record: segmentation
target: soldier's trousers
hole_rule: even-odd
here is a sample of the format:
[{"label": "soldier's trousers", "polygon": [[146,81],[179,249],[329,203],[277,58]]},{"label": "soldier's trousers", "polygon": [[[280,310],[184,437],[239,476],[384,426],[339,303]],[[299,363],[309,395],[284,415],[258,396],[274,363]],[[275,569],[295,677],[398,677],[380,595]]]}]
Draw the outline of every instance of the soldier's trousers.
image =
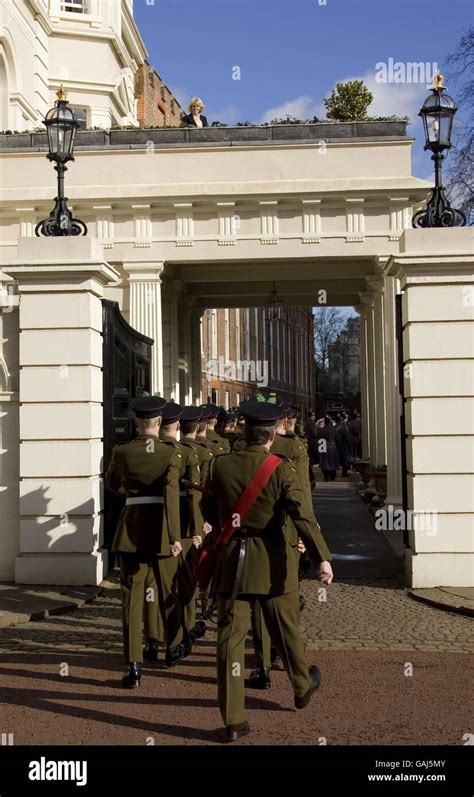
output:
[{"label": "soldier's trousers", "polygon": [[256,656],[256,661],[257,667],[265,667],[270,668],[271,664],[271,644],[270,635],[262,615],[260,603],[257,599],[252,605],[251,614],[251,623],[253,644]]},{"label": "soldier's trousers", "polygon": [[165,642],[165,632],[164,625],[158,602],[159,598],[159,593],[156,579],[154,569],[150,567],[147,574],[145,584],[144,626],[144,634],[146,640],[156,640],[160,642]]},{"label": "soldier's trousers", "polygon": [[218,594],[217,669],[219,707],[225,725],[241,723],[245,720],[244,689],[245,670],[244,666],[245,640],[250,623],[250,615],[253,604],[258,600],[266,624],[273,643],[279,654],[290,679],[295,695],[301,697],[307,692],[309,685],[308,667],[304,653],[304,646],[299,630],[299,598],[298,591],[276,596],[260,595],[239,595],[228,613],[228,596],[222,593]]},{"label": "soldier's trousers", "polygon": [[180,602],[183,608],[183,619],[184,627],[188,630],[192,630],[196,622],[196,606],[197,592],[194,577],[194,569],[199,555],[196,548],[192,543],[191,539],[184,538],[182,541],[182,553],[180,557],[180,561],[178,573],[178,594]]},{"label": "soldier's trousers", "polygon": [[120,553],[120,577],[122,597],[123,645],[124,661],[127,663],[132,661],[143,662],[142,624],[146,600],[146,591],[153,583],[154,576],[157,589],[157,609],[160,613],[164,628],[167,647],[174,647],[182,641],[181,607],[178,600],[176,585],[178,557],[163,557],[146,560],[133,554]]}]

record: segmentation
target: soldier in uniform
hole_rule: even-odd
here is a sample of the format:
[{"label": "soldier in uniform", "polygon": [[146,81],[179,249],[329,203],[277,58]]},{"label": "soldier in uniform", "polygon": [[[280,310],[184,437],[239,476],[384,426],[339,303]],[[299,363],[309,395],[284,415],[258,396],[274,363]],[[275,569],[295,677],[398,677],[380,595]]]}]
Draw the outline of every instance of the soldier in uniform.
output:
[{"label": "soldier in uniform", "polygon": [[124,659],[129,669],[122,681],[124,687],[133,688],[139,685],[143,660],[142,639],[142,624],[147,584],[155,583],[150,577],[150,570],[154,574],[158,591],[158,601],[162,614],[167,646],[164,666],[171,667],[189,653],[190,647],[183,639],[180,606],[169,578],[170,560],[181,553],[179,513],[179,478],[182,455],[159,440],[161,417],[166,401],[158,397],[134,399],[131,406],[139,436],[132,441],[116,446],[105,478],[108,489],[127,499],[121,514],[112,547],[119,555],[123,614]]},{"label": "soldier in uniform", "polygon": [[201,486],[204,486],[207,480],[210,463],[214,456],[214,445],[207,437],[208,419],[209,421],[210,413],[205,404],[200,407],[200,416],[195,437],[195,442],[200,449],[199,453],[200,477]]},{"label": "soldier in uniform", "polygon": [[228,440],[215,430],[222,408],[215,404],[210,403],[208,404],[202,405],[202,410],[208,414],[206,433],[206,438],[212,445],[211,449],[214,455],[217,456],[231,452],[230,451],[230,445]]},{"label": "soldier in uniform", "polygon": [[[177,561],[177,588],[178,598],[183,608],[183,630],[185,638],[190,638],[192,643],[198,638],[204,636],[206,629],[205,623],[201,621],[196,622],[196,589],[194,579],[194,571],[197,549],[201,545],[204,534],[203,529],[203,518],[201,508],[201,492],[191,486],[200,484],[198,447],[194,440],[201,412],[199,407],[182,407],[176,403],[170,401],[163,410],[160,438],[165,444],[172,446],[181,452],[182,458],[180,477],[180,528],[182,551]],[[178,443],[177,436],[182,424],[184,430]],[[193,427],[193,432],[188,428],[191,423]]]},{"label": "soldier in uniform", "polygon": [[[329,551],[308,507],[294,464],[277,459],[277,466],[260,491],[233,537],[218,554],[215,576],[215,587],[218,599],[217,668],[219,705],[226,729],[226,740],[232,741],[249,733],[251,729],[245,719],[244,692],[244,645],[252,607],[258,599],[265,622],[291,681],[296,709],[306,707],[320,682],[319,668],[306,664],[303,644],[299,631],[298,579],[297,538],[301,537],[322,581],[329,584],[332,579]],[[204,515],[215,529],[210,536],[214,537],[227,519],[234,514],[235,504],[259,467],[264,463],[275,440],[275,425],[281,414],[281,409],[274,404],[250,400],[240,405],[246,419],[245,439],[247,444],[242,450],[213,460],[207,485],[214,495],[203,499]],[[292,519],[296,533],[296,544],[285,531],[288,516]],[[242,568],[242,550],[245,555]]]},{"label": "soldier in uniform", "polygon": [[[312,497],[311,493],[314,485],[314,478],[309,461],[307,450],[296,435],[291,431],[291,420],[296,417],[296,410],[285,401],[280,400],[278,405],[281,415],[276,424],[276,433],[271,448],[272,453],[291,463],[296,471],[298,482],[303,492],[304,499],[306,503],[306,513],[311,516],[319,529],[312,506]],[[279,664],[279,658],[275,649],[271,647],[270,635],[261,614],[258,602],[255,602],[252,613],[252,633],[257,662],[257,668],[251,672],[249,677],[250,683],[254,688],[267,689],[271,687],[270,668]],[[298,544],[298,535],[297,530],[289,517],[286,527],[286,532],[289,538],[295,554],[300,577],[302,573],[302,560],[304,554]],[[304,596],[300,594],[299,598],[300,612],[304,607]]]}]

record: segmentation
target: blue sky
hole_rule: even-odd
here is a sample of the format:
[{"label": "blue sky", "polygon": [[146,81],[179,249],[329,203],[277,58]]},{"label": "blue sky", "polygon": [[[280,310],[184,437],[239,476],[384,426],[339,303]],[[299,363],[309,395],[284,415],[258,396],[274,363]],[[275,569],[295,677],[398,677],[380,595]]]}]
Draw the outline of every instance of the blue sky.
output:
[{"label": "blue sky", "polygon": [[[417,139],[414,150],[413,171],[419,177],[431,179],[431,162],[422,147],[422,125],[417,113],[429,91],[425,82],[377,82],[376,76],[381,74],[380,62],[388,66],[391,58],[396,74],[401,78],[408,62],[424,62],[428,79],[436,63],[443,70],[444,59],[455,48],[463,32],[474,19],[472,0],[325,0],[171,0],[134,0],[134,16],[149,52],[149,60],[181,103],[186,106],[191,96],[198,95],[204,100],[209,123],[216,120],[227,123],[270,121],[273,117],[324,118],[325,110],[322,101],[337,81],[363,77],[376,98],[369,110],[370,115],[407,115],[415,122],[408,129]],[[233,79],[234,67],[240,67],[240,80]],[[457,117],[458,124],[463,123],[461,108]],[[455,97],[454,87],[448,83]]]}]

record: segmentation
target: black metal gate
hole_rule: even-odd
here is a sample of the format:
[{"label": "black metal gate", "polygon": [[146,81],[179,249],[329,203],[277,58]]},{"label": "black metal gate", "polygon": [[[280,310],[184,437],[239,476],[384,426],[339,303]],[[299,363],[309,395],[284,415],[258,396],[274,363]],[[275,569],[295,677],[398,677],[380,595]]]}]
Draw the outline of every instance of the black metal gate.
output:
[{"label": "black metal gate", "polygon": [[[398,360],[399,388],[401,404],[400,425],[401,447],[402,492],[402,507],[404,511],[404,517],[407,517],[408,501],[407,476],[406,440],[405,417],[404,367],[403,354],[403,335],[402,312],[402,294],[397,294],[395,298],[395,309],[396,333]],[[409,547],[408,530],[403,530],[403,539],[406,547]]]},{"label": "black metal gate", "polygon": [[[151,376],[151,356],[153,340],[133,329],[122,316],[117,301],[102,300],[103,314],[103,473],[107,470],[111,458],[113,447],[118,443],[132,439],[134,432],[133,422],[129,409],[130,399],[150,392]],[[108,490],[104,484],[104,546],[110,548],[114,536],[118,518],[123,506],[123,500]]]}]

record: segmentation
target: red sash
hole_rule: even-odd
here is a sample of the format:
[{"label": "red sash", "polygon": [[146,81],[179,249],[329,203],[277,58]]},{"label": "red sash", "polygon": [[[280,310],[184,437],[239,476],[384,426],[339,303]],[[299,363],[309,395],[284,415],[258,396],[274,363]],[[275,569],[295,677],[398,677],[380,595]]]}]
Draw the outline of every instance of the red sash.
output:
[{"label": "red sash", "polygon": [[202,551],[194,573],[196,584],[202,589],[206,589],[212,578],[217,561],[218,554],[229,541],[240,526],[233,526],[234,515],[239,515],[241,524],[255,503],[273,473],[282,461],[279,457],[273,454],[269,454],[257,469],[249,483],[245,488],[229,514],[216,541],[212,547]]}]

